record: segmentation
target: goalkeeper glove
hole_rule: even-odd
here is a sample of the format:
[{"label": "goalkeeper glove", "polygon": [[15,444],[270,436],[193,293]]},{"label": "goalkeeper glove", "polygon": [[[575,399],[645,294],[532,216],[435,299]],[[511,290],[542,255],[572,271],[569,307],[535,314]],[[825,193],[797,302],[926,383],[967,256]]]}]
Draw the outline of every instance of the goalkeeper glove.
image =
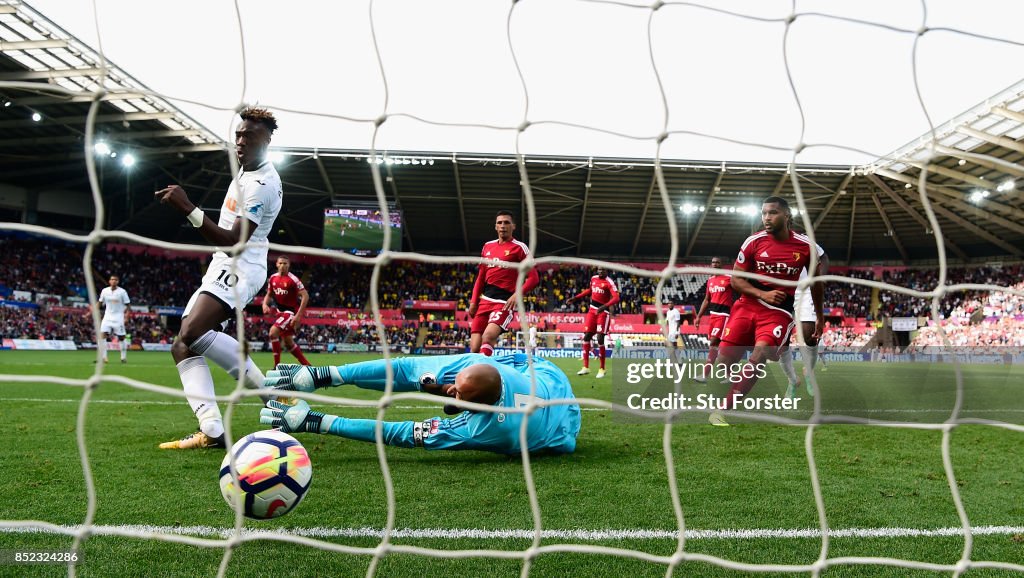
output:
[{"label": "goalkeeper glove", "polygon": [[307,392],[311,392],[319,388],[344,384],[338,371],[337,367],[331,366],[314,367],[295,364],[278,364],[275,368],[267,373],[264,380],[264,387],[285,390]]},{"label": "goalkeeper glove", "polygon": [[260,423],[281,429],[285,433],[303,432],[322,433],[329,430],[335,416],[327,415],[323,413],[311,410],[309,404],[303,400],[299,400],[295,405],[288,405],[271,399],[260,413]]}]

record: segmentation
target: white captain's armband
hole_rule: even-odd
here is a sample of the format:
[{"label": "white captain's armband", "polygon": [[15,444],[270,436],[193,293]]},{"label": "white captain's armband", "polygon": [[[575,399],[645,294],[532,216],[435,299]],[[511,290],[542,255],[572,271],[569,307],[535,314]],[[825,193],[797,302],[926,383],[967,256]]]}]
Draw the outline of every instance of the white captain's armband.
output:
[{"label": "white captain's armband", "polygon": [[428,419],[421,422],[414,423],[414,429],[413,433],[414,437],[414,443],[416,447],[423,447],[425,440],[431,435],[437,433],[440,422],[438,419]]}]

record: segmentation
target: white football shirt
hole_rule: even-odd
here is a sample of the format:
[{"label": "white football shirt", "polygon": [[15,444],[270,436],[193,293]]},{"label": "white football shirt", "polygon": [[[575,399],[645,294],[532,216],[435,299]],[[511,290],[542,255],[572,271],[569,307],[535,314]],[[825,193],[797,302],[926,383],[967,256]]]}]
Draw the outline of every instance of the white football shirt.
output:
[{"label": "white football shirt", "polygon": [[[255,172],[241,170],[236,178],[231,182],[220,211],[218,226],[223,229],[230,230],[238,217],[246,217],[250,222],[250,227],[256,226],[246,248],[240,257],[242,262],[266,269],[268,249],[268,238],[282,205],[283,188],[279,175],[271,162],[265,161]],[[217,252],[215,256],[227,257],[223,252]]]},{"label": "white football shirt", "polygon": [[[800,321],[805,321],[814,322],[816,319],[813,306],[813,300],[811,295],[809,285],[802,288],[797,288],[794,294],[794,303],[795,313],[797,313]],[[808,277],[808,271],[806,267],[801,272],[799,279],[801,281]],[[825,254],[824,250],[821,246],[816,244],[815,246],[818,252],[819,258]],[[821,274],[820,266],[817,274]]]},{"label": "white football shirt", "polygon": [[119,287],[113,291],[109,286],[103,289],[98,298],[98,302],[103,303],[105,310],[103,320],[119,323],[124,323],[124,314],[130,301],[130,299],[125,289]]},{"label": "white football shirt", "polygon": [[665,314],[668,325],[668,332],[670,337],[677,335],[681,315],[677,309],[670,309]]}]

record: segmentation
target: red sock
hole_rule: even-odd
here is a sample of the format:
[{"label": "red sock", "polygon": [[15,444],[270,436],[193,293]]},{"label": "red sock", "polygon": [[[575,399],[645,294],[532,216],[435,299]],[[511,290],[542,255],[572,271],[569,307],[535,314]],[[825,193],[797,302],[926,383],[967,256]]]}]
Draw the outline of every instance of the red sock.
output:
[{"label": "red sock", "polygon": [[303,353],[298,344],[296,343],[290,352],[299,361],[301,365],[310,365],[310,362],[306,358]]},{"label": "red sock", "polygon": [[709,350],[708,358],[708,362],[710,365],[714,365],[716,360],[718,356],[718,346],[711,346]]},{"label": "red sock", "polygon": [[276,367],[280,362],[282,349],[280,339],[272,338],[271,341],[271,347],[273,352],[274,360],[274,366]]},{"label": "red sock", "polygon": [[606,350],[605,345],[601,344],[598,349],[599,353],[600,367],[603,371],[605,368]]},{"label": "red sock", "polygon": [[583,342],[583,367],[588,369],[589,365],[589,359],[591,348],[591,342]]},{"label": "red sock", "polygon": [[494,350],[492,345],[486,343],[481,345],[479,352],[484,355],[489,357],[493,355]]},{"label": "red sock", "polygon": [[[747,363],[741,371],[741,375],[748,375],[748,377],[744,377],[738,382],[733,385],[730,389],[726,403],[726,409],[733,409],[737,401],[746,395],[751,390],[758,380],[756,369],[752,364]],[[754,371],[747,370],[749,368]]]}]

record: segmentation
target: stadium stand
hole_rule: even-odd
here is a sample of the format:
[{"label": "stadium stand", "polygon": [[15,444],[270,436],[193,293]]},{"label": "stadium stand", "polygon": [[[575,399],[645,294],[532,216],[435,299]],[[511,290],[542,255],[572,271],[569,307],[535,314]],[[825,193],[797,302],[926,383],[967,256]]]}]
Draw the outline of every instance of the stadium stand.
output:
[{"label": "stadium stand", "polygon": [[[11,302],[32,301],[40,307],[28,309],[5,307],[0,310],[0,336],[9,339],[72,339],[81,344],[95,341],[91,318],[84,312],[71,311],[70,307],[85,307],[86,288],[68,281],[81,278],[81,246],[67,243],[62,251],[44,251],[43,241],[22,234],[0,238],[1,262],[11,274],[0,288],[0,296]],[[453,346],[467,342],[467,328],[452,323],[467,304],[477,272],[475,266],[397,262],[384,267],[380,280],[380,306],[386,317],[403,320],[401,326],[388,326],[388,338],[394,347]],[[127,326],[133,344],[170,342],[175,334],[164,317],[147,312],[154,307],[183,307],[201,277],[204,257],[186,254],[158,254],[130,245],[100,246],[94,255],[94,277],[100,290],[109,274],[119,274],[137,309]],[[368,308],[371,268],[343,263],[302,262],[299,258],[294,269],[308,282],[312,307],[348,309],[357,323],[339,326],[306,324],[298,337],[300,345],[324,352],[332,343],[375,345],[378,341]],[[852,284],[826,284],[826,307],[843,310],[842,324],[832,323],[821,344],[828,348],[857,348],[867,346],[875,332],[874,321],[886,317],[925,317],[931,309],[928,300]],[[941,311],[953,344],[1018,345],[1024,328],[1024,306],[1019,298],[1008,294],[968,291],[948,294],[942,301]],[[578,313],[578,304],[566,305],[565,301],[588,285],[593,269],[579,265],[542,268],[539,287],[525,299],[528,311]],[[923,291],[932,290],[939,279],[935,268],[865,267],[840,269],[832,273],[853,278],[879,280]],[[1021,278],[1022,266],[1018,265],[949,268],[946,284],[975,283],[1011,286]],[[650,278],[612,273],[623,297],[617,314],[637,314],[655,301],[656,282]],[[707,275],[676,275],[664,286],[663,301],[697,307],[702,302]],[[457,310],[402,314],[409,301],[452,301]],[[255,344],[266,343],[268,326],[257,314],[247,319],[246,333]],[[924,326],[915,337],[913,345],[940,345],[935,327]],[[662,336],[637,334],[623,340],[631,344],[664,345]],[[705,336],[684,334],[684,348],[707,348]],[[513,337],[508,343],[519,345]]]}]

